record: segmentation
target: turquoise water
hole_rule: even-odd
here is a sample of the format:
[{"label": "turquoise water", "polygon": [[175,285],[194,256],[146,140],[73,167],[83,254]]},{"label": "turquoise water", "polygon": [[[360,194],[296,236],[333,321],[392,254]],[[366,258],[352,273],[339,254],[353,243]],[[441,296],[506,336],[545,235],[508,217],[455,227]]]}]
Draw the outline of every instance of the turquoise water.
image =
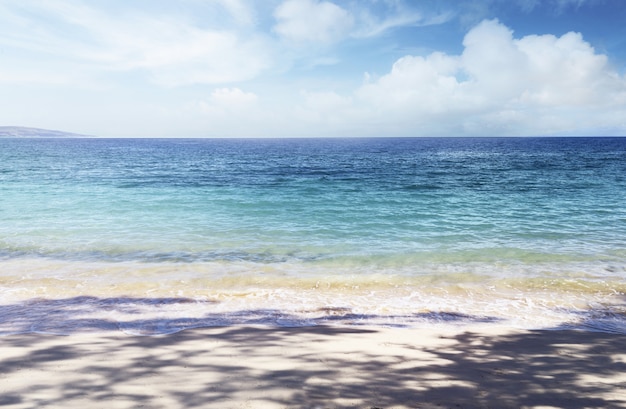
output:
[{"label": "turquoise water", "polygon": [[626,333],[626,138],[381,138],[377,139],[278,139],[274,140],[134,139],[0,139],[0,333],[33,332],[63,333],[114,328],[135,333],[165,333],[196,326],[256,323],[283,325],[314,325],[325,323],[384,325],[445,325],[475,322],[538,328],[565,326]]}]

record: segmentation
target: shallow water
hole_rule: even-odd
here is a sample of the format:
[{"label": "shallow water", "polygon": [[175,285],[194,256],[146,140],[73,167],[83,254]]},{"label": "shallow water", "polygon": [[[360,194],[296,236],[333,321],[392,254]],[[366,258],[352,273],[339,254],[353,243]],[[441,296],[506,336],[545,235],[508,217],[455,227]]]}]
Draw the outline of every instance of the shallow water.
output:
[{"label": "shallow water", "polygon": [[0,333],[33,332],[65,333],[113,329],[146,334],[168,333],[189,327],[259,323],[289,326],[335,323],[361,325],[458,325],[475,322],[530,328],[573,327],[626,334],[626,138],[457,138],[381,139],[205,140],[190,139],[0,139]]}]

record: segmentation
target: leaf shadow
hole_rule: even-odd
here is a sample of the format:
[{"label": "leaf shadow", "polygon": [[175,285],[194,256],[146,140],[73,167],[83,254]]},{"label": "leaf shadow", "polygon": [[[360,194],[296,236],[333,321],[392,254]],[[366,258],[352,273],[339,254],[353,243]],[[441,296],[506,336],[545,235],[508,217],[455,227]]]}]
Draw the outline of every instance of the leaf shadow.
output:
[{"label": "leaf shadow", "polygon": [[[257,324],[255,319],[268,311],[238,311],[239,316],[249,319],[242,325],[188,329],[167,335],[155,336],[127,336],[117,331],[65,337],[41,334],[8,335],[0,339],[4,351],[0,356],[0,377],[3,381],[0,407],[81,407],[98,402],[104,406],[162,408],[239,407],[246,401],[250,407],[283,408],[513,408],[531,407],[604,408],[626,408],[626,344],[624,335],[571,329],[512,331],[491,334],[460,330],[436,336],[418,329],[384,329],[361,326],[329,325],[278,327]],[[132,312],[158,301],[153,299],[124,299],[115,301]],[[109,306],[115,300],[82,298],[85,309],[92,303]],[[79,323],[85,329],[113,328],[104,323]],[[186,299],[162,299],[163,305],[190,302]],[[450,315],[450,319],[466,320],[473,317]],[[58,304],[38,301],[50,309]],[[81,309],[77,307],[75,319],[80,320]]]}]

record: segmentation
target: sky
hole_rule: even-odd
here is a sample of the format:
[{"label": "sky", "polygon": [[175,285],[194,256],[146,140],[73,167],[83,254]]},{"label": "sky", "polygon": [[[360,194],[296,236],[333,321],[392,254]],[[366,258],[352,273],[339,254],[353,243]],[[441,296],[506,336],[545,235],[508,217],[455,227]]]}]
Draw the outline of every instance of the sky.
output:
[{"label": "sky", "polygon": [[99,0],[0,0],[0,126],[38,127],[105,137],[254,137],[487,136],[626,135],[626,0]]}]

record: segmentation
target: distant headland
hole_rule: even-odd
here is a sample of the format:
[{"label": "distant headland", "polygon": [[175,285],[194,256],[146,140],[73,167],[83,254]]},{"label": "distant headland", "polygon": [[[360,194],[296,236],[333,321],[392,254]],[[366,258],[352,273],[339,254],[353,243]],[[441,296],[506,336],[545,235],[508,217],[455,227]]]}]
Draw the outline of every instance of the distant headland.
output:
[{"label": "distant headland", "polygon": [[87,137],[88,135],[77,134],[61,131],[44,129],[27,127],[11,126],[0,126],[0,138],[60,138],[83,137]]}]

